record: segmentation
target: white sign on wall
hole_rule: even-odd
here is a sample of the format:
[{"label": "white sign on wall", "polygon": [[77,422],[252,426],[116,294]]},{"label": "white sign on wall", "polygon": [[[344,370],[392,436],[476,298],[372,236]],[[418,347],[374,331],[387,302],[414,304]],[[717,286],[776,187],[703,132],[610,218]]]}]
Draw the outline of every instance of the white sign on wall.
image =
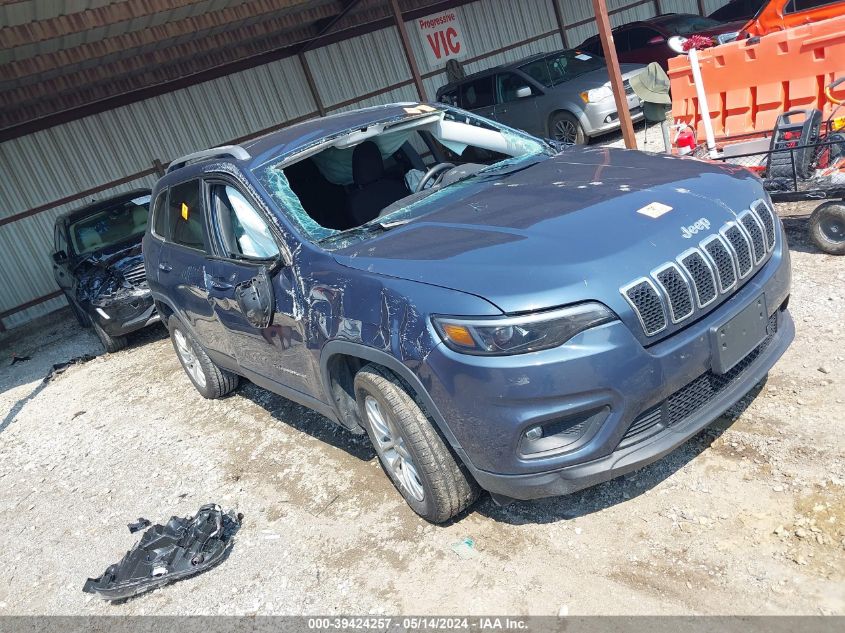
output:
[{"label": "white sign on wall", "polygon": [[449,59],[460,59],[466,56],[466,47],[463,31],[456,10],[449,10],[415,20],[421,43],[426,55],[430,68],[442,68]]}]

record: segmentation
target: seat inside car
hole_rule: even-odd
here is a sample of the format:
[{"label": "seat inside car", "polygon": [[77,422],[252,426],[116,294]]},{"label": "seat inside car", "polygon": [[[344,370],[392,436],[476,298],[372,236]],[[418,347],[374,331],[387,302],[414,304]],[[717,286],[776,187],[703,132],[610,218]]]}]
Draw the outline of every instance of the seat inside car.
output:
[{"label": "seat inside car", "polygon": [[377,217],[380,211],[386,207],[409,194],[409,192],[403,183],[386,177],[384,164],[379,147],[373,141],[366,141],[354,148],[352,160],[354,185],[355,187],[350,194],[350,210],[352,217],[357,225],[363,224]]},{"label": "seat inside car", "polygon": [[326,178],[312,159],[309,158],[285,167],[284,171],[291,188],[310,217],[323,227],[338,230],[343,230],[354,227],[354,223],[349,216],[347,206],[347,194],[342,186],[331,182]]}]

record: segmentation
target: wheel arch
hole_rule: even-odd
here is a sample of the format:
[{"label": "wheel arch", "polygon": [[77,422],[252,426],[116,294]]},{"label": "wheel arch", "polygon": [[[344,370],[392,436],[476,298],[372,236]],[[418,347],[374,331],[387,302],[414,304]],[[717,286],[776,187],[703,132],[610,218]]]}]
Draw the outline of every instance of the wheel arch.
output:
[{"label": "wheel arch", "polygon": [[[447,425],[444,418],[419,378],[405,365],[393,356],[384,351],[363,345],[346,341],[331,341],[323,347],[320,360],[320,370],[324,391],[337,412],[339,420],[343,420],[348,411],[349,403],[339,403],[332,385],[337,375],[331,372],[336,371],[343,361],[349,366],[350,358],[353,365],[360,364],[359,368],[369,363],[375,363],[389,370],[402,380],[410,390],[410,394],[434,421],[439,431],[466,466],[471,467],[459,443]],[[360,427],[356,408],[354,412],[355,424]],[[354,373],[349,377],[354,381]],[[354,399],[354,393],[349,395]]]},{"label": "wheel arch", "polygon": [[547,128],[547,134],[549,138],[554,138],[552,134],[552,122],[555,117],[560,114],[567,114],[574,117],[580,124],[585,135],[589,138],[589,134],[587,132],[587,119],[585,114],[581,111],[579,112],[577,108],[572,107],[572,104],[567,103],[557,107],[550,112],[547,118],[546,124]]}]

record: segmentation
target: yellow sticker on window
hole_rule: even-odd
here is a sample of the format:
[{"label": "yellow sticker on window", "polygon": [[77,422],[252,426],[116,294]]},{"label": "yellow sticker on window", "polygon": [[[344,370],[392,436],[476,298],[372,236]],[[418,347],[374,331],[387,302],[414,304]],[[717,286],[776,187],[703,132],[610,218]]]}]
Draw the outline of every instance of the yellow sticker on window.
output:
[{"label": "yellow sticker on window", "polygon": [[188,220],[189,210],[187,204],[183,202],[182,204],[181,202],[181,214],[182,218],[186,221]]}]

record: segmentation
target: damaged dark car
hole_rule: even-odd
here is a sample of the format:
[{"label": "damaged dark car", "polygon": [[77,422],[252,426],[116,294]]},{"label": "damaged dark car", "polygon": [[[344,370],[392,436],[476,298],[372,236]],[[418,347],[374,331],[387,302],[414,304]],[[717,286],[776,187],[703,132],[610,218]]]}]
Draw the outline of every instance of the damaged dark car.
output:
[{"label": "damaged dark car", "polygon": [[115,352],[127,345],[126,335],[159,320],[146,279],[141,243],[149,217],[150,189],[139,189],[94,203],[59,216],[55,222],[52,264],[55,278],[80,325],[92,328],[108,353]]}]

